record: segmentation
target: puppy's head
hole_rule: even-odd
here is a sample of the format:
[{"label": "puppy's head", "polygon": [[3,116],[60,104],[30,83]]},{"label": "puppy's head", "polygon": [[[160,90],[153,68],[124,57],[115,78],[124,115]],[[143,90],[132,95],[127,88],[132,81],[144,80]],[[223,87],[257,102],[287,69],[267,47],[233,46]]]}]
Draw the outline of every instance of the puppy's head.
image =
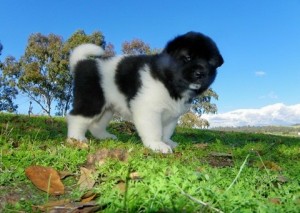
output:
[{"label": "puppy's head", "polygon": [[213,40],[206,36],[200,33],[194,32],[189,32],[185,34],[177,37],[169,42],[165,48],[163,52],[167,54],[172,57],[179,68],[178,71],[183,79],[181,79],[187,82],[188,89],[201,93],[209,87],[214,80],[216,76],[216,69],[222,65],[224,61],[216,45]]}]

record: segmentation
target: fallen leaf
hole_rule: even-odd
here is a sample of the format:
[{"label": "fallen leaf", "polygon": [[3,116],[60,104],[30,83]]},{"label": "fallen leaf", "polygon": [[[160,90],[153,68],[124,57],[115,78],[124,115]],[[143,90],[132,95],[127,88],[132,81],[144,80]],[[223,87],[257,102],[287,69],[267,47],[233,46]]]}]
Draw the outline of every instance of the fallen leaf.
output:
[{"label": "fallen leaf", "polygon": [[68,171],[58,171],[60,178],[61,179],[65,179],[65,178],[70,176],[74,176],[74,174]]},{"label": "fallen leaf", "polygon": [[64,194],[64,186],[60,179],[60,177],[57,171],[50,167],[36,166],[31,166],[27,168],[26,167],[25,172],[26,176],[30,179],[35,186],[41,190],[46,192],[52,195],[59,195]]},{"label": "fallen leaf", "polygon": [[81,167],[80,169],[81,175],[77,184],[79,185],[80,190],[87,190],[92,189],[95,183],[95,181],[93,177],[93,170],[88,169],[84,167]]},{"label": "fallen leaf", "polygon": [[120,180],[120,182],[119,180],[116,186],[119,190],[121,193],[125,193],[126,189],[126,183],[124,181]]},{"label": "fallen leaf", "polygon": [[274,171],[281,171],[282,169],[280,166],[275,163],[271,161],[264,161],[263,164],[261,164],[259,168],[262,169],[264,169],[266,166],[266,168],[271,170]]},{"label": "fallen leaf", "polygon": [[208,162],[211,166],[216,167],[230,167],[234,165],[232,157],[233,157],[232,154],[228,153],[212,152],[211,152],[208,157]]},{"label": "fallen leaf", "polygon": [[276,179],[277,182],[280,183],[286,183],[290,180],[288,178],[282,175],[278,175]]},{"label": "fallen leaf", "polygon": [[33,206],[34,210],[38,211],[37,210],[44,212],[48,212],[49,210],[50,209],[56,206],[60,206],[65,205],[70,203],[70,200],[68,199],[62,199],[64,200],[52,201],[51,201],[43,205]]},{"label": "fallen leaf", "polygon": [[89,191],[87,192],[81,197],[80,202],[85,203],[89,202],[95,199],[98,195],[99,194]]},{"label": "fallen leaf", "polygon": [[268,201],[274,204],[280,205],[281,203],[281,202],[280,198],[271,198],[267,199],[270,200]]},{"label": "fallen leaf", "polygon": [[193,146],[200,149],[205,149],[209,146],[208,145],[207,143],[196,143],[198,144],[194,144]]},{"label": "fallen leaf", "polygon": [[142,179],[139,174],[138,172],[133,172],[129,174],[130,179],[135,180],[141,180]]},{"label": "fallen leaf", "polygon": [[127,161],[128,155],[128,154],[127,150],[117,149],[110,150],[106,149],[100,149],[102,150],[98,150],[96,153],[88,155],[87,160],[85,167],[90,169],[94,169],[96,165],[103,165],[107,159],[116,159],[122,161]]},{"label": "fallen leaf", "polygon": [[97,212],[105,208],[105,206],[101,206],[99,205],[94,201],[89,202],[85,203],[79,202],[64,202],[64,200],[60,201],[57,201],[57,204],[55,204],[55,202],[48,204],[47,204],[40,206],[35,206],[34,205],[33,210],[45,212],[54,213],[92,213]]},{"label": "fallen leaf", "polygon": [[89,148],[88,144],[82,141],[77,140],[73,138],[67,138],[66,142],[68,142],[66,143],[72,147],[80,149],[87,149]]},{"label": "fallen leaf", "polygon": [[232,158],[232,154],[230,153],[224,153],[216,152],[212,152],[211,151],[210,156],[217,157],[225,157]]}]

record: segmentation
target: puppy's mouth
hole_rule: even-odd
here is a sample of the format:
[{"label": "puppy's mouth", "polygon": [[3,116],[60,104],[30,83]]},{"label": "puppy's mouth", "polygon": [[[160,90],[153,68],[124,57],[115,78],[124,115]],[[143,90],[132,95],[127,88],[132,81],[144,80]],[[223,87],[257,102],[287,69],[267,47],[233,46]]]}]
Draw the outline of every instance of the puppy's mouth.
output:
[{"label": "puppy's mouth", "polygon": [[193,83],[189,85],[189,89],[194,90],[199,90],[201,88],[201,84],[200,84]]}]

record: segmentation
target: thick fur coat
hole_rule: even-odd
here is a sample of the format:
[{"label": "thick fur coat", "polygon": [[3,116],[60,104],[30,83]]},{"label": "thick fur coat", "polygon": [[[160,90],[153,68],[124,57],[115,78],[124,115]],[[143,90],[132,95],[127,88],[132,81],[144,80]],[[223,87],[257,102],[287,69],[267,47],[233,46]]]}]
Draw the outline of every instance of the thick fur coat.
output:
[{"label": "thick fur coat", "polygon": [[68,116],[68,137],[82,141],[86,141],[85,133],[89,130],[93,136],[99,139],[112,138],[117,138],[106,131],[106,126],[116,111],[124,118],[133,122],[144,145],[152,150],[164,153],[172,152],[172,149],[178,145],[170,139],[174,131],[179,117],[189,109],[193,98],[205,91],[213,82],[216,76],[217,68],[223,64],[223,59],[216,45],[209,37],[197,32],[190,32],[175,38],[168,43],[162,53],[154,55],[104,57],[104,50],[100,47],[93,44],[83,44],[74,49],[70,57],[70,66],[74,76],[74,99],[73,108]]}]

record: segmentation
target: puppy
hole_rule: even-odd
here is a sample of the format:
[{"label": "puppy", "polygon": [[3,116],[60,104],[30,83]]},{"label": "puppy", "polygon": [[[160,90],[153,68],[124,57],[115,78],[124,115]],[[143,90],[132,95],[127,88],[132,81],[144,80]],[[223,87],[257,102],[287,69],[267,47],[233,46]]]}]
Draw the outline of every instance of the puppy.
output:
[{"label": "puppy", "polygon": [[101,47],[91,44],[84,44],[75,48],[70,57],[70,66],[74,76],[74,99],[73,108],[67,117],[68,123],[68,137],[82,141],[86,141],[85,133],[89,130],[93,136],[99,139],[117,138],[105,130],[115,111],[119,113],[124,118],[133,122],[144,145],[152,150],[164,153],[172,152],[172,149],[178,145],[170,139],[174,131],[179,117],[189,110],[192,100],[206,90],[213,82],[216,76],[216,69],[223,64],[223,59],[215,43],[208,37],[198,32],[189,32],[174,38],[169,42],[161,53],[154,55],[103,57],[104,51]]}]

